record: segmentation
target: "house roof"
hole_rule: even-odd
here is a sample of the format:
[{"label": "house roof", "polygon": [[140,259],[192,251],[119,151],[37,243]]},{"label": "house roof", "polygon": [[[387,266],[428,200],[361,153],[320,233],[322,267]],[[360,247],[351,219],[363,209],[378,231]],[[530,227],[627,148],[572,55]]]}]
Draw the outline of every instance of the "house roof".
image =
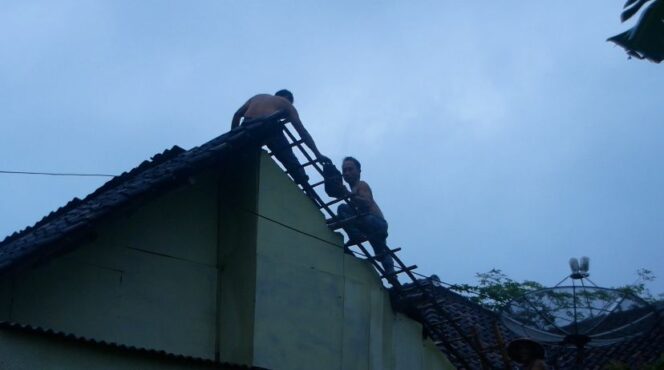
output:
[{"label": "house roof", "polygon": [[[238,127],[198,147],[186,150],[176,146],[154,156],[131,170],[113,178],[83,199],[75,198],[64,206],[46,216],[34,225],[6,237],[0,244],[0,273],[4,273],[66,251],[76,241],[91,237],[93,226],[101,220],[135,201],[140,201],[187,182],[191,176],[204,169],[220,165],[232,158],[234,153],[252,147],[260,146],[262,139],[282,127],[279,121],[269,121],[264,123]],[[415,289],[414,284],[406,284],[398,294],[392,290],[394,306],[417,320],[438,323],[445,342],[436,343],[443,352],[450,355],[449,347],[467,360],[473,369],[482,369],[482,364],[474,349],[449,325],[444,324],[450,318],[468,333],[468,337],[481,347],[489,366],[496,368],[509,368],[510,363],[503,349],[508,342],[517,338],[501,322],[498,315],[443,287],[431,279],[424,279],[416,282],[436,297],[437,310],[430,306],[431,300],[423,295],[421,289]],[[624,362],[633,367],[654,361],[664,350],[664,324],[660,323],[649,334],[607,347],[587,349],[585,366],[589,369],[599,369],[612,360]],[[550,347],[546,349],[549,363],[562,369],[568,368],[574,363],[575,355],[573,351]],[[3,323],[0,327],[42,332],[40,328],[22,327],[17,324]],[[452,355],[447,357],[458,367],[462,367]],[[446,318],[440,316],[441,312],[445,313]]]},{"label": "house roof", "polygon": [[[502,324],[499,315],[442,286],[432,279],[423,279],[418,282],[429,289],[427,290],[434,294],[439,305],[456,323],[467,331],[472,339],[478,339],[491,366],[497,368],[509,368],[503,350],[508,342],[518,337]],[[664,324],[660,319],[657,324],[649,333],[609,346],[584,349],[584,369],[602,369],[609,363],[613,361],[625,363],[631,368],[637,368],[655,361],[664,353]],[[429,303],[411,284],[404,286],[402,293],[393,297],[396,308],[417,320],[423,320],[416,307]],[[546,346],[547,363],[555,369],[572,369],[576,359],[576,349],[553,346]],[[481,369],[482,365],[475,351],[463,340],[453,340],[460,336],[448,326],[441,327],[451,345],[469,361],[473,369]],[[424,314],[430,322],[445,321],[435,309],[424,309]],[[660,313],[664,313],[664,304],[658,303],[656,307]],[[461,364],[455,363],[454,356],[447,356],[457,366],[462,368]],[[448,353],[447,349],[439,344],[441,351]]]},{"label": "house roof", "polygon": [[187,150],[175,146],[156,155],[131,170],[113,178],[83,199],[75,198],[62,207],[46,216],[35,224],[6,237],[0,244],[0,273],[5,273],[65,251],[78,241],[93,237],[92,226],[105,217],[124,206],[136,201],[166,190],[188,181],[189,177],[202,169],[221,164],[235,152],[251,146],[260,145],[262,139],[282,126],[279,121],[268,121],[261,124],[253,124],[240,126],[200,146]]}]

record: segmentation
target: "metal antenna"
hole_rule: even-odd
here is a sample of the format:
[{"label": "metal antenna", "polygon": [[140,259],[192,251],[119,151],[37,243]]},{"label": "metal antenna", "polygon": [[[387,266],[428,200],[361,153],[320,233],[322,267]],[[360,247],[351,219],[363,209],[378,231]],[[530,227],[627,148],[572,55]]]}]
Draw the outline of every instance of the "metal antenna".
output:
[{"label": "metal antenna", "polygon": [[569,277],[575,280],[578,280],[586,278],[589,276],[588,270],[589,268],[589,258],[584,256],[585,257],[581,257],[581,263],[575,258],[570,258],[569,263],[570,268],[572,272]]}]

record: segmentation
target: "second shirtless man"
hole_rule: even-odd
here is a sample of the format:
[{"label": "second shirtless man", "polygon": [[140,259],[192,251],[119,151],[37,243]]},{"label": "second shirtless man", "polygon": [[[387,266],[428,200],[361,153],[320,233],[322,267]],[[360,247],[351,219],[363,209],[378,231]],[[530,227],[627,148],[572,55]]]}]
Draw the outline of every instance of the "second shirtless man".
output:
[{"label": "second shirtless man", "polygon": [[[374,255],[384,255],[379,260],[387,274],[394,272],[394,264],[391,255],[386,254],[388,248],[386,244],[388,225],[384,217],[382,212],[374,200],[371,189],[368,184],[360,179],[361,169],[361,165],[358,160],[352,157],[347,157],[343,159],[342,170],[343,179],[347,182],[352,191],[345,190],[351,199],[352,206],[345,204],[341,204],[338,208],[338,216],[342,219],[347,219],[357,216],[358,218],[348,223],[344,228],[349,237],[348,245],[352,245],[365,240],[369,241],[374,251]],[[396,277],[388,279],[392,285]]]}]

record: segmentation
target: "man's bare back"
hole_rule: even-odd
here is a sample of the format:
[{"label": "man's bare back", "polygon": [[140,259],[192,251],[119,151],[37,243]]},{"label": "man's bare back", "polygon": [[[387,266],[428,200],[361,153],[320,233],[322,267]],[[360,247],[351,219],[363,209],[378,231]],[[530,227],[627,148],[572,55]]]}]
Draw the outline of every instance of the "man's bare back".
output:
[{"label": "man's bare back", "polygon": [[270,115],[279,111],[284,111],[288,113],[289,119],[293,116],[297,116],[297,112],[289,101],[283,97],[266,94],[258,94],[248,100],[238,111],[242,115],[238,116],[237,124],[232,124],[232,129],[239,124],[239,118],[244,117],[245,120],[270,116]]},{"label": "man's bare back", "polygon": [[267,117],[279,111],[284,111],[286,114],[286,118],[293,126],[300,136],[318,158],[324,157],[319,151],[310,135],[300,120],[298,113],[292,104],[292,95],[288,91],[289,97],[275,95],[263,94],[258,94],[251,98],[242,106],[235,113],[232,120],[231,129],[236,128],[240,123],[240,119],[244,117],[245,120],[252,119],[258,119],[263,117]]}]

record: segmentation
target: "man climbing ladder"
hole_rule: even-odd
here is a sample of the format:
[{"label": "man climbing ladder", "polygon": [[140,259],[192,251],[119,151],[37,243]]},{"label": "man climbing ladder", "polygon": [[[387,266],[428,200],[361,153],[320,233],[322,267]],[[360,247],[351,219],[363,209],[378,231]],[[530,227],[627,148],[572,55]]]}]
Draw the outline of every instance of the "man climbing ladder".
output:
[{"label": "man climbing ladder", "polygon": [[[232,119],[231,129],[238,127],[243,117],[242,125],[245,125],[284,118],[292,124],[304,142],[314,153],[319,160],[327,158],[321,154],[310,135],[300,120],[298,113],[292,104],[294,100],[293,95],[289,90],[279,90],[275,95],[259,94],[251,98],[237,110]],[[294,154],[288,141],[282,132],[267,139],[265,143],[275,156],[284,166],[296,183],[302,186],[308,194],[310,193],[308,182],[309,178]]]},{"label": "man climbing ladder", "polygon": [[[352,190],[348,191],[342,184],[337,191],[337,197],[350,199],[349,204],[343,204],[339,205],[337,213],[349,238],[346,246],[354,245],[368,240],[372,247],[377,258],[381,263],[386,275],[391,276],[394,272],[394,263],[386,244],[388,225],[379,207],[375,201],[371,189],[368,184],[360,179],[361,173],[361,163],[353,157],[345,157],[342,163],[342,172],[343,178]],[[396,277],[392,276],[389,280],[393,286]]]},{"label": "man climbing ladder", "polygon": [[[299,140],[287,126],[280,126],[283,130],[261,142],[267,144],[275,157],[286,167],[287,171],[329,218],[328,225],[331,229],[336,230],[343,227],[351,238],[346,244],[346,251],[348,246],[355,245],[379,273],[381,277],[387,280],[393,287],[394,292],[401,294],[407,290],[420,295],[423,302],[415,307],[426,332],[442,350],[464,369],[495,369],[488,360],[485,351],[469,333],[467,328],[461,327],[455,318],[421,280],[414,275],[415,265],[406,266],[396,253],[400,248],[389,249],[386,244],[387,232],[387,224],[380,209],[373,198],[370,188],[366,182],[360,180],[361,164],[352,157],[345,158],[342,166],[344,178],[352,190],[350,191],[343,185],[341,173],[334,166],[329,159],[319,152],[309,134],[303,126],[292,103],[293,99],[292,94],[286,90],[281,90],[274,95],[260,94],[249,99],[234,115],[231,128],[238,128],[243,117],[242,125],[258,125],[271,122],[283,124],[283,120],[291,121],[300,136]],[[323,181],[310,185],[304,168],[309,166],[314,169],[323,177]],[[313,188],[324,184],[326,194],[335,199],[324,203]],[[291,149],[297,147],[308,162],[301,165]],[[375,250],[373,258],[362,244],[367,239]],[[471,353],[464,353],[459,350],[460,345],[471,347]],[[336,215],[329,206],[342,202]],[[408,282],[405,286],[397,279],[397,275],[403,276]],[[304,146],[308,146],[317,158],[313,159]],[[436,313],[435,318],[430,315],[432,311]],[[284,133],[291,140],[290,144]]]}]

